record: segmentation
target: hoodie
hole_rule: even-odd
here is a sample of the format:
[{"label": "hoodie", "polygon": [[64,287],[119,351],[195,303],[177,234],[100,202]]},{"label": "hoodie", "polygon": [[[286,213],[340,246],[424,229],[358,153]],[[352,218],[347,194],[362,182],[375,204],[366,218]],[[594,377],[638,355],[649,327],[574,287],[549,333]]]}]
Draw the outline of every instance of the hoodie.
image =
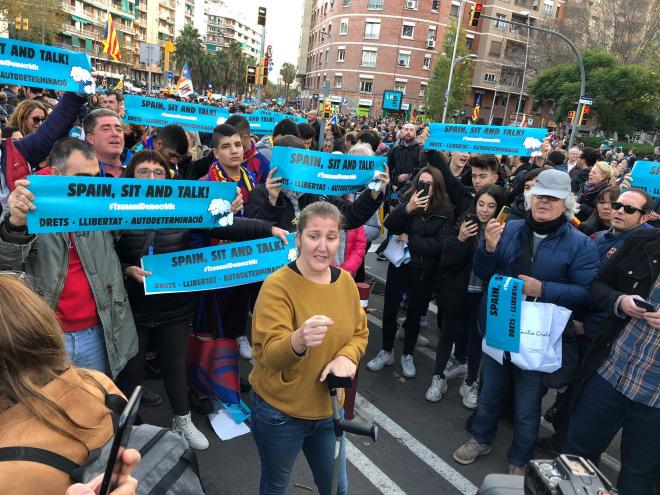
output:
[{"label": "hoodie", "polygon": [[264,136],[261,140],[256,143],[256,150],[264,156],[269,162],[272,160],[272,156],[273,140],[272,136]]}]

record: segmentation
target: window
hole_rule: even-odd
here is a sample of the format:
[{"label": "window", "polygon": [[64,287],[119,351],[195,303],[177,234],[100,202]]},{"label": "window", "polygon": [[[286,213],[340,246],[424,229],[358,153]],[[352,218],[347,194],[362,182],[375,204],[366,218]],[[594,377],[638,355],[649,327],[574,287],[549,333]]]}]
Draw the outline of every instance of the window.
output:
[{"label": "window", "polygon": [[424,56],[423,67],[424,70],[430,70],[431,68],[431,55],[428,55],[428,54]]},{"label": "window", "polygon": [[405,22],[402,28],[401,36],[402,38],[413,39],[414,35],[414,24],[406,23]]},{"label": "window", "polygon": [[342,3],[342,7],[350,7],[351,3],[351,0],[343,0]]},{"label": "window", "polygon": [[401,91],[405,95],[407,83],[403,81],[396,81],[394,85],[394,90],[397,91]]},{"label": "window", "polygon": [[471,51],[473,46],[474,40],[474,38],[466,37],[465,44],[467,50],[470,51]]},{"label": "window", "polygon": [[491,83],[495,83],[496,82],[496,78],[495,74],[488,74],[488,73],[484,75],[484,78],[485,82]]},{"label": "window", "polygon": [[325,54],[325,63],[329,62],[328,61],[329,55],[329,49],[326,49]]},{"label": "window", "polygon": [[380,31],[380,20],[376,21],[368,19],[365,24],[365,28],[364,39],[379,39]]},{"label": "window", "polygon": [[436,40],[437,32],[436,28],[433,26],[432,26],[428,28],[427,35],[427,40]]},{"label": "window", "polygon": [[337,51],[337,62],[344,62],[345,60],[345,48],[339,48]]},{"label": "window", "polygon": [[340,22],[339,35],[347,35],[348,33],[348,24],[349,20],[347,19],[342,19]]},{"label": "window", "polygon": [[419,0],[404,0],[406,9],[414,9],[414,10],[418,9]]},{"label": "window", "polygon": [[377,53],[375,50],[371,50],[363,49],[362,54],[362,60],[361,65],[367,67],[375,67],[377,59]]},{"label": "window", "polygon": [[427,83],[422,82],[420,85],[419,96],[423,96],[422,97],[426,96],[427,91],[427,87],[428,87]]},{"label": "window", "polygon": [[[505,23],[498,20],[497,22],[496,20],[494,27],[499,30],[504,30],[505,28]],[[506,19],[506,15],[497,13],[496,16],[499,19],[505,20]]]},{"label": "window", "polygon": [[411,57],[410,53],[400,52],[399,53],[397,59],[397,66],[404,67],[409,67],[410,65],[410,57]]},{"label": "window", "polygon": [[459,14],[459,10],[460,6],[457,4],[452,3],[450,10],[450,17],[457,18],[458,18]]},{"label": "window", "polygon": [[360,87],[359,91],[365,93],[370,93],[372,92],[373,82],[372,80],[362,79],[360,79]]},{"label": "window", "polygon": [[554,4],[553,0],[545,0],[544,3],[544,12],[548,14],[552,14],[554,9]]},{"label": "window", "polygon": [[432,5],[431,10],[435,12],[439,11],[440,5],[440,0],[432,0]]},{"label": "window", "polygon": [[495,41],[491,41],[490,46],[489,52],[489,56],[499,58],[501,53],[502,46],[502,42]]},{"label": "window", "polygon": [[367,9],[374,10],[380,10],[384,8],[384,0],[368,0],[367,5]]},{"label": "window", "polygon": [[334,80],[334,88],[339,89],[342,87],[342,80],[343,76],[339,75],[335,75]]}]

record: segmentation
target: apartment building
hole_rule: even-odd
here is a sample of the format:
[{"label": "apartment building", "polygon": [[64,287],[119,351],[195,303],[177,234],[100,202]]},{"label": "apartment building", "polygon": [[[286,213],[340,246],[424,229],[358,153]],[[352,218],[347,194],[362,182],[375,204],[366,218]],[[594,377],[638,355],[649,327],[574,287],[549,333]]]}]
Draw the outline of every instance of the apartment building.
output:
[{"label": "apartment building", "polygon": [[229,46],[233,41],[240,44],[245,54],[258,59],[260,55],[261,43],[261,27],[256,24],[256,11],[252,13],[254,17],[253,22],[248,21],[242,13],[238,13],[239,5],[231,6],[224,2],[219,2],[208,1],[205,8],[207,24],[205,40],[209,51],[221,50]]}]

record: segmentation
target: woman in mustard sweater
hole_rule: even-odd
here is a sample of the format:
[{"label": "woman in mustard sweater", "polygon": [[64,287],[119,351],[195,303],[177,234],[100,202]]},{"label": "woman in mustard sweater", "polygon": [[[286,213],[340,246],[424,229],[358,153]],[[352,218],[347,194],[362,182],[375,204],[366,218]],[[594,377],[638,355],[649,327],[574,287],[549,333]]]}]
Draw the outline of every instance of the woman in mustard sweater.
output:
[{"label": "woman in mustard sweater", "polygon": [[[258,296],[252,320],[252,340],[256,364],[250,376],[253,392],[252,433],[258,448],[261,461],[260,495],[286,494],[294,461],[302,449],[312,470],[320,495],[330,494],[335,440],[330,397],[324,381],[329,372],[342,377],[353,377],[367,344],[368,332],[366,315],[360,306],[358,290],[350,274],[332,266],[339,244],[341,214],[335,206],[326,202],[316,202],[304,208],[299,218],[297,238],[298,258],[266,279]],[[339,494],[348,493],[344,448],[342,444],[340,461]]]}]

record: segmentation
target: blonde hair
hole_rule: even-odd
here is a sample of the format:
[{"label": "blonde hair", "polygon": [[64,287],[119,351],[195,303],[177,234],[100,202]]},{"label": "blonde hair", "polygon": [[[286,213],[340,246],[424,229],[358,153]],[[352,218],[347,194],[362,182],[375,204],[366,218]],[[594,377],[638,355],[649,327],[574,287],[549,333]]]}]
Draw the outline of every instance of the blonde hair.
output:
[{"label": "blonde hair", "polygon": [[300,214],[297,225],[297,232],[302,233],[306,227],[310,219],[316,217],[336,219],[339,228],[341,228],[342,220],[342,215],[339,209],[334,205],[326,201],[317,201],[305,207]]},{"label": "blonde hair", "polygon": [[[43,394],[41,388],[54,380],[61,379],[60,375],[71,366],[64,347],[62,332],[53,310],[17,276],[0,273],[0,398],[13,404],[21,404],[28,409],[33,416],[62,435],[75,441],[80,442],[77,436],[59,425],[64,425],[75,431],[91,428],[77,423],[58,403]],[[102,386],[86,371],[79,369],[78,374],[85,380],[94,384],[103,390]]]},{"label": "blonde hair", "polygon": [[604,182],[608,183],[609,186],[613,186],[615,182],[616,176],[612,167],[610,164],[604,161],[599,161],[594,164],[593,168],[597,168],[600,172],[603,177]]},{"label": "blonde hair", "polygon": [[16,107],[8,119],[7,124],[8,126],[17,127],[24,137],[31,133],[27,125],[26,120],[27,118],[33,110],[38,109],[42,110],[44,114],[44,118],[48,116],[48,111],[45,105],[41,102],[37,100],[22,100]]}]

